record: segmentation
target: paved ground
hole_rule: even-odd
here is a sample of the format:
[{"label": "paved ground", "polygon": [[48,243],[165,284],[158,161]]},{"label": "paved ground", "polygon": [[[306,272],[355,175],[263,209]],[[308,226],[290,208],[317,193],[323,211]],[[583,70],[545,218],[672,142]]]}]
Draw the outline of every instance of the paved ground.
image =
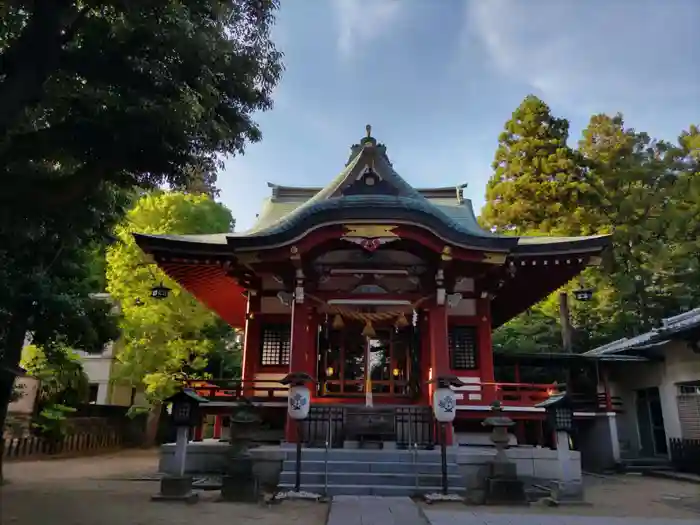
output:
[{"label": "paved ground", "polygon": [[217,501],[218,492],[205,492],[199,504],[193,505],[151,502],[149,497],[157,491],[159,485],[154,481],[137,482],[126,479],[156,472],[157,461],[155,453],[139,451],[115,455],[87,458],[16,463],[5,464],[5,474],[10,483],[0,489],[0,524],[5,525],[36,525],[49,522],[53,525],[218,525],[229,523],[240,525],[325,525],[328,511],[327,505],[303,502],[286,502],[268,507],[252,504],[223,503]]},{"label": "paved ground", "polygon": [[[271,507],[217,502],[217,492],[206,492],[199,504],[192,506],[150,502],[150,496],[158,490],[158,484],[152,481],[132,481],[157,471],[157,454],[153,451],[130,451],[112,455],[60,460],[50,460],[5,464],[5,473],[10,483],[0,489],[0,524],[35,525],[49,520],[55,525],[218,525],[225,522],[243,525],[325,525],[327,516],[331,525],[426,525],[417,508],[407,499],[398,498],[388,499],[350,497],[337,499],[328,516],[328,505],[288,501]],[[538,507],[518,508],[477,508],[448,503],[423,506],[424,515],[435,525],[700,525],[700,486],[676,481],[641,477],[618,476],[610,478],[586,478],[586,493],[589,506],[549,508]]]},{"label": "paved ground", "polygon": [[671,520],[664,518],[617,518],[582,516],[561,516],[529,514],[510,514],[438,511],[428,511],[426,515],[431,525],[698,525],[698,519],[678,520]]},{"label": "paved ground", "polygon": [[426,525],[426,520],[421,514],[419,507],[408,497],[349,496],[348,496],[335,496],[332,502],[327,525]]}]

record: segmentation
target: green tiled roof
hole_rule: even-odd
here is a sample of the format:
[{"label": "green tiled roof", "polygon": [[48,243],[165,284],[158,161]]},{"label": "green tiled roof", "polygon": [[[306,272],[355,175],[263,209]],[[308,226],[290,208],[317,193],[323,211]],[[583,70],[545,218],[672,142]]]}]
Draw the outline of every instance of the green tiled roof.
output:
[{"label": "green tiled roof", "polygon": [[[431,188],[419,190],[407,183],[394,169],[387,156],[385,146],[368,136],[352,147],[352,154],[342,171],[324,188],[303,188],[287,187],[270,184],[272,195],[266,200],[255,224],[246,231],[213,235],[174,236],[156,236],[163,240],[174,240],[195,244],[224,245],[229,244],[243,248],[283,243],[322,222],[383,221],[416,222],[434,231],[446,241],[458,245],[482,248],[494,251],[515,252],[534,254],[561,251],[598,251],[607,245],[606,236],[572,237],[522,237],[499,235],[482,229],[477,221],[471,201],[462,197],[463,185],[452,188]],[[356,182],[367,168],[371,168],[385,186],[392,190],[354,191],[344,195],[345,190]]]}]

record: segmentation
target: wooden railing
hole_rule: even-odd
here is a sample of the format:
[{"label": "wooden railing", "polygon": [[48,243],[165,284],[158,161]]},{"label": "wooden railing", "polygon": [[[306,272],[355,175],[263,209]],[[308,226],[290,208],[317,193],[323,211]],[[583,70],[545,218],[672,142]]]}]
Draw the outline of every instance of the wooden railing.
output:
[{"label": "wooden railing", "polygon": [[7,439],[0,443],[0,454],[4,459],[13,460],[30,459],[43,456],[60,455],[66,455],[114,449],[123,446],[123,434],[118,429],[108,428],[97,429],[89,432],[83,432],[64,436],[57,440],[50,440],[34,436]]},{"label": "wooden railing", "polygon": [[[277,381],[271,380],[192,380],[187,383],[197,394],[211,401],[235,402],[241,401],[244,397],[253,402],[285,402],[288,388]],[[470,391],[460,391],[465,397],[458,403],[473,405],[488,405],[497,400],[506,406],[531,407],[545,400],[556,391],[553,384],[509,383],[501,382],[499,383],[475,383],[481,387],[479,400],[470,400],[468,396]],[[608,397],[605,393],[589,394],[572,393],[575,410],[595,412],[602,411],[621,411],[622,403],[619,397]],[[336,394],[335,397],[352,397],[342,394]]]},{"label": "wooden railing", "polygon": [[187,382],[186,386],[192,389],[199,395],[211,401],[239,401],[244,397],[252,401],[285,401],[286,395],[288,388],[277,381],[271,380],[227,380],[214,379],[210,380],[192,380]]}]

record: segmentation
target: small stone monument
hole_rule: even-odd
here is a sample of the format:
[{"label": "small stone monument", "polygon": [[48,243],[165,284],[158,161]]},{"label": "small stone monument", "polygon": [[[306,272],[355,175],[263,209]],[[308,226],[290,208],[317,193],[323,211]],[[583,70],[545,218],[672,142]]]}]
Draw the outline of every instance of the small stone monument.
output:
[{"label": "small stone monument", "polygon": [[527,504],[523,482],[517,478],[516,465],[510,461],[506,454],[505,450],[509,442],[508,429],[514,425],[513,421],[502,414],[502,408],[499,401],[495,401],[491,407],[492,415],[482,422],[483,426],[492,427],[492,432],[490,438],[496,448],[495,458],[480,468],[475,480],[468,488],[466,498],[467,503],[492,505],[507,504]]},{"label": "small stone monument", "polygon": [[257,489],[253,472],[253,460],[250,451],[253,436],[260,427],[262,421],[252,404],[248,402],[243,406],[237,409],[230,419],[230,440],[226,471],[222,479],[221,495],[223,500],[241,502],[256,502],[258,497]]}]

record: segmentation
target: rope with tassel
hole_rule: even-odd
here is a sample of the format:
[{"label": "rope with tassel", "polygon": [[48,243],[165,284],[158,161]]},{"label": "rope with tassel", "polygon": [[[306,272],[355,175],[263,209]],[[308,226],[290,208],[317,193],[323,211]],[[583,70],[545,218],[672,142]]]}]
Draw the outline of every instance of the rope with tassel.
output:
[{"label": "rope with tassel", "polygon": [[[368,337],[374,337],[376,334],[373,323],[395,319],[394,324],[395,328],[402,328],[408,326],[409,322],[406,318],[404,311],[400,310],[385,312],[366,313],[349,310],[340,307],[328,305],[326,301],[307,293],[308,297],[322,304],[329,306],[330,311],[334,315],[332,323],[332,328],[337,330],[342,329],[345,325],[343,318],[364,322],[365,324],[361,335]],[[426,296],[409,305],[413,311],[431,296]]]}]

